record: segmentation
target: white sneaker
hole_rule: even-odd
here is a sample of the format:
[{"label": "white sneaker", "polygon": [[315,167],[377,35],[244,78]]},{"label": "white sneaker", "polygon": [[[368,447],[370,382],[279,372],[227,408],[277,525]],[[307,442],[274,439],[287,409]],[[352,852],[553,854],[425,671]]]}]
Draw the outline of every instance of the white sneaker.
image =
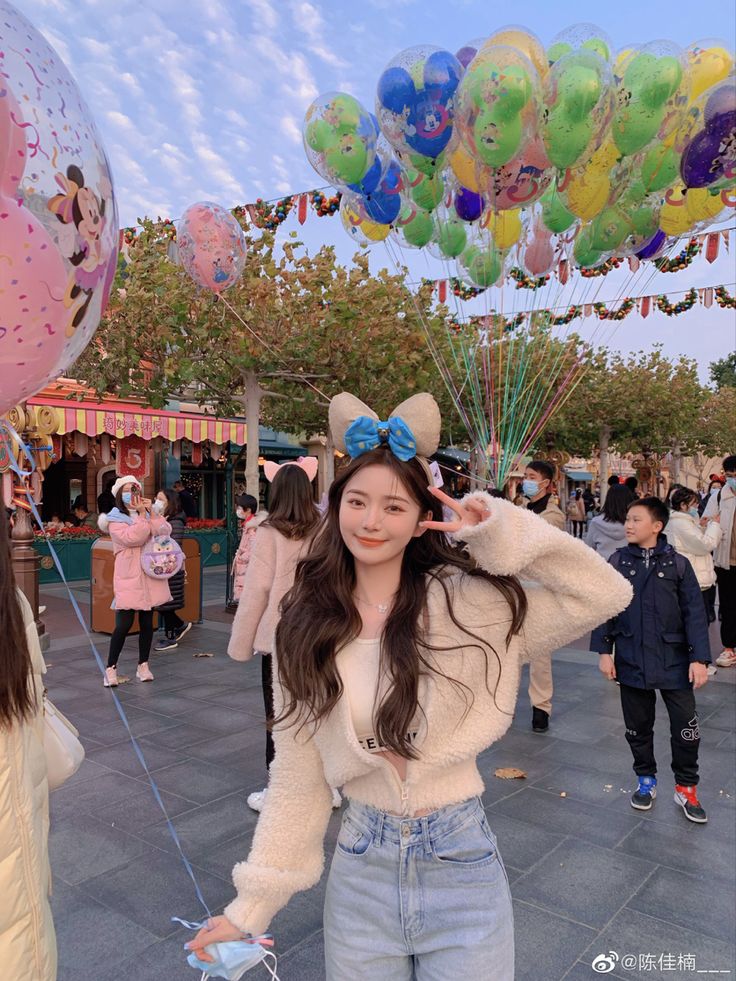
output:
[{"label": "white sneaker", "polygon": [[103,687],[117,687],[119,683],[118,680],[116,667],[107,667],[105,670],[105,676],[103,682]]},{"label": "white sneaker", "polygon": [[732,649],[725,649],[716,660],[716,665],[723,667],[736,667],[736,650]]},{"label": "white sneaker", "polygon": [[136,677],[139,682],[153,682],[154,677],[147,662],[139,664],[136,671]]},{"label": "white sneaker", "polygon": [[332,808],[337,809],[341,807],[342,803],[342,797],[339,790],[336,788],[332,788]]},{"label": "white sneaker", "polygon": [[247,805],[253,810],[260,813],[262,809],[267,791],[267,789],[260,791],[251,793],[247,798]]}]

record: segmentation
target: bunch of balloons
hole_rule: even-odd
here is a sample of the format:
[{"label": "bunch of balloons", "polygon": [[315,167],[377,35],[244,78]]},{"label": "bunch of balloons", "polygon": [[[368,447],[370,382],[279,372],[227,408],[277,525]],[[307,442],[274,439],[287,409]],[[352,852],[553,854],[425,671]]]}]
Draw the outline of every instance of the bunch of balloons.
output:
[{"label": "bunch of balloons", "polygon": [[614,256],[658,257],[675,239],[726,219],[736,205],[736,79],[733,53],[721,41],[703,40],[684,50],[666,40],[628,47],[616,54],[603,30],[583,23],[561,31],[546,49],[532,32],[518,27],[504,28],[453,53],[427,44],[405,50],[390,62],[378,80],[373,113],[351,95],[333,92],[319,97],[307,110],[303,130],[306,152],[317,173],[342,192],[340,212],[345,229],[363,247],[386,239],[457,262],[459,276],[482,288],[502,281],[510,262],[532,276],[546,275],[563,256],[581,268],[594,268]]},{"label": "bunch of balloons", "polygon": [[69,368],[89,343],[107,304],[117,265],[118,219],[109,165],[98,131],[75,82],[58,55],[36,28],[6,0],[0,0],[0,415],[32,395]]}]

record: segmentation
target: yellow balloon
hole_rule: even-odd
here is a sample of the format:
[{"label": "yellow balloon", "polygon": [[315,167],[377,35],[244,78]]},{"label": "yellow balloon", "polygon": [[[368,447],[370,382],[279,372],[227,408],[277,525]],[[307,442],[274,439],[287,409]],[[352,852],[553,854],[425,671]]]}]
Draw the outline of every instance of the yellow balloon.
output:
[{"label": "yellow balloon", "polygon": [[520,28],[507,28],[498,31],[489,37],[483,46],[483,48],[493,45],[503,45],[515,48],[527,57],[535,67],[540,79],[544,79],[549,70],[549,62],[544,47],[535,35]]},{"label": "yellow balloon", "polygon": [[391,229],[391,225],[374,222],[369,220],[364,220],[359,227],[361,231],[370,241],[383,241],[388,235]]},{"label": "yellow balloon", "polygon": [[583,173],[578,177],[572,179],[565,189],[564,201],[569,211],[585,221],[590,221],[602,211],[609,199],[611,188],[607,175],[590,175]]},{"label": "yellow balloon", "polygon": [[660,214],[660,228],[667,235],[681,235],[686,233],[693,224],[693,220],[688,213],[683,185],[679,184],[665,193],[665,201]]},{"label": "yellow balloon", "polygon": [[727,77],[734,65],[734,60],[732,54],[722,47],[718,46],[707,48],[701,48],[696,45],[689,49],[690,73],[691,80],[690,103],[694,102],[706,89]]},{"label": "yellow balloon", "polygon": [[515,209],[490,213],[487,226],[492,235],[495,246],[502,250],[508,249],[518,241],[522,233],[521,210]]},{"label": "yellow balloon", "polygon": [[692,223],[714,218],[723,211],[724,205],[719,194],[711,195],[706,187],[701,189],[689,189],[685,197],[685,207]]},{"label": "yellow balloon", "polygon": [[469,152],[462,143],[452,153],[449,158],[451,168],[461,185],[478,194],[480,190],[478,183],[476,172],[476,164]]}]

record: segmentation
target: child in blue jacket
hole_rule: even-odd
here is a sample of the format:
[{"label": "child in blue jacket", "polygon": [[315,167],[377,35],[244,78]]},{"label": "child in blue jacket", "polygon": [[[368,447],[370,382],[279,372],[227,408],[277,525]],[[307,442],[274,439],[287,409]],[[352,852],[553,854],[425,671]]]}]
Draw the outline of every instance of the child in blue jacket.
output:
[{"label": "child in blue jacket", "polygon": [[608,561],[633,584],[634,598],[625,610],[592,632],[591,647],[600,653],[599,668],[606,677],[619,680],[626,736],[633,755],[638,786],[631,799],[632,808],[649,811],[656,796],[657,772],[653,743],[656,695],[659,689],[669,715],[676,803],[681,806],[688,820],[704,824],[708,819],[697,797],[699,736],[698,719],[693,691],[706,683],[710,653],[707,621],[698,582],[689,561],[669,545],[663,532],[669,517],[667,506],[656,497],[645,497],[630,504],[624,526],[629,544],[613,553]]}]

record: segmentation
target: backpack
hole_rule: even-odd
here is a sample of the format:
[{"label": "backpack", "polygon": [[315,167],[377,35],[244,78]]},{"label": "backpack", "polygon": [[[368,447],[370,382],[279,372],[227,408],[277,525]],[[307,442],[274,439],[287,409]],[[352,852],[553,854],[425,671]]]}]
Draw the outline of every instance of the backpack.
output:
[{"label": "backpack", "polygon": [[141,567],[145,575],[153,579],[168,580],[182,569],[185,559],[184,553],[176,541],[167,535],[152,536],[143,548],[141,556]]}]

